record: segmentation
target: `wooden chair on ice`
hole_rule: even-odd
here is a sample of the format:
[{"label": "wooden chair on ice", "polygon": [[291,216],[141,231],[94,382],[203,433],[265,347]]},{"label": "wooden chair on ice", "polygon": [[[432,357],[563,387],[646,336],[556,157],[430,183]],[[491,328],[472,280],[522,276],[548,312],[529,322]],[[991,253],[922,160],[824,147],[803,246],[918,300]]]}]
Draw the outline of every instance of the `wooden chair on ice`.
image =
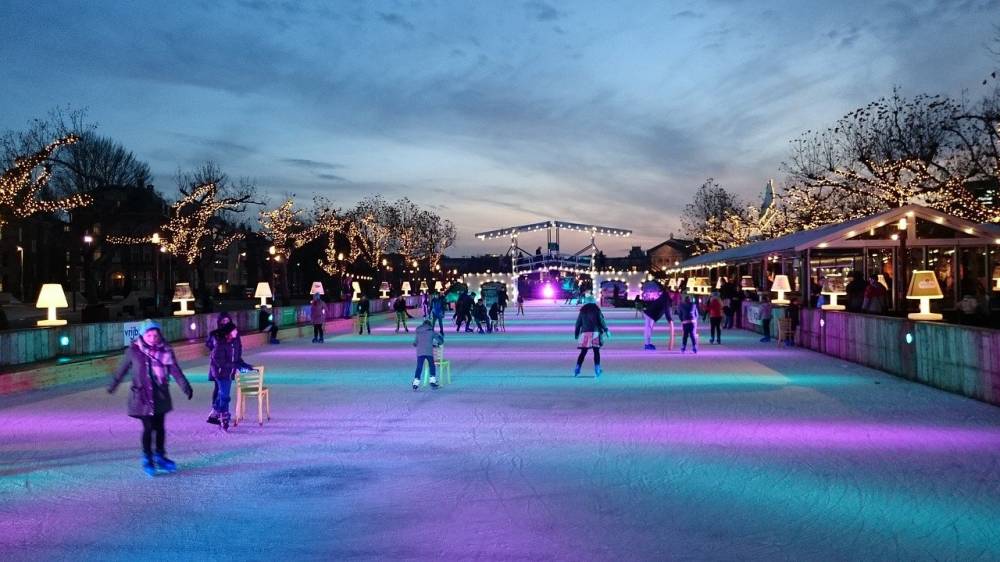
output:
[{"label": "wooden chair on ice", "polygon": [[[451,380],[450,360],[444,359],[444,346],[443,344],[433,348],[433,358],[439,385],[450,384]],[[423,368],[421,379],[421,385],[425,386],[429,384],[429,368],[426,363]]]},{"label": "wooden chair on ice", "polygon": [[264,381],[264,365],[254,366],[254,370],[237,374],[236,381],[237,392],[236,397],[236,412],[234,422],[234,426],[239,424],[245,418],[247,397],[257,398],[257,422],[262,426],[265,419],[270,420],[269,390]]},{"label": "wooden chair on ice", "polygon": [[778,332],[776,342],[779,347],[787,341],[792,341],[794,344],[795,338],[795,330],[792,322],[792,318],[783,317],[778,319]]}]

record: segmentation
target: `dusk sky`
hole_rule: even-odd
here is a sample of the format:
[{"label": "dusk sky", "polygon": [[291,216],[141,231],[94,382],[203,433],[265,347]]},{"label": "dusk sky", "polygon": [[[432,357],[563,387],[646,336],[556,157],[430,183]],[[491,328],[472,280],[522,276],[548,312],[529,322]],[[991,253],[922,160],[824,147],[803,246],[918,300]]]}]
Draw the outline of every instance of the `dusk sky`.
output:
[{"label": "dusk sky", "polygon": [[[305,207],[318,192],[347,207],[366,195],[407,196],[455,221],[460,235],[450,255],[504,251],[504,242],[482,243],[470,235],[477,231],[552,218],[634,229],[634,240],[598,242],[613,255],[636,243],[648,248],[680,229],[678,216],[696,188],[709,176],[751,200],[771,177],[778,179],[789,141],[901,86],[903,93],[982,94],[981,82],[999,63],[987,50],[1000,18],[997,0],[927,0],[571,2],[455,2],[76,1],[68,2],[5,0],[0,15],[1,129],[14,129],[62,104],[86,109],[101,134],[115,138],[151,165],[159,189],[174,196],[174,171],[212,159],[233,176],[250,176],[276,201],[293,191]],[[525,237],[524,245],[534,247],[544,240]]]}]

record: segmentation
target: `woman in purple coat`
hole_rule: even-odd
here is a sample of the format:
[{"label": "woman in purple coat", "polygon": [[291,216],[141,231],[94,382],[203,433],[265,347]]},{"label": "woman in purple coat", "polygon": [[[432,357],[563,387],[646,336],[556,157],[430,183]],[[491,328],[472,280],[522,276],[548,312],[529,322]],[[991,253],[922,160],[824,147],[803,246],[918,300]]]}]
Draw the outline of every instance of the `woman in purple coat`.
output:
[{"label": "woman in purple coat", "polygon": [[312,340],[313,343],[324,343],[324,325],[326,313],[326,305],[319,293],[313,293],[313,299],[310,304],[310,319],[314,329],[314,336]]},{"label": "woman in purple coat", "polygon": [[[130,393],[127,406],[128,415],[140,420],[143,424],[142,443],[143,453],[142,468],[148,475],[153,476],[157,468],[169,472],[176,470],[176,464],[165,455],[165,415],[173,408],[168,385],[171,376],[175,379],[189,400],[193,397],[193,390],[177,363],[173,350],[162,338],[160,325],[154,321],[146,319],[140,329],[140,335],[126,350],[123,360],[112,376],[112,380],[106,391],[112,394],[127,374],[131,373]],[[152,446],[154,432],[155,434],[155,456]]]}]

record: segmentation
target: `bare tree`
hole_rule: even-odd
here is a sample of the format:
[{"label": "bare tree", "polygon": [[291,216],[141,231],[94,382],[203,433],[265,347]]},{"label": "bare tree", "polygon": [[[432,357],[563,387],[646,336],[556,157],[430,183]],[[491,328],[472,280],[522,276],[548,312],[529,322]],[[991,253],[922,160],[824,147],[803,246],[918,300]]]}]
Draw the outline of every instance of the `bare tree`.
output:
[{"label": "bare tree", "polygon": [[71,135],[53,141],[37,152],[13,159],[13,164],[4,170],[0,178],[0,228],[11,220],[29,217],[35,213],[50,212],[72,209],[89,204],[90,199],[87,195],[77,194],[61,199],[47,199],[40,196],[45,189],[51,177],[51,157],[61,147],[76,143],[78,138]]},{"label": "bare tree", "polygon": [[681,221],[685,234],[695,242],[697,253],[711,252],[747,243],[752,233],[752,223],[747,206],[740,198],[724,189],[712,178],[708,178],[696,192],[693,201],[686,206]]}]

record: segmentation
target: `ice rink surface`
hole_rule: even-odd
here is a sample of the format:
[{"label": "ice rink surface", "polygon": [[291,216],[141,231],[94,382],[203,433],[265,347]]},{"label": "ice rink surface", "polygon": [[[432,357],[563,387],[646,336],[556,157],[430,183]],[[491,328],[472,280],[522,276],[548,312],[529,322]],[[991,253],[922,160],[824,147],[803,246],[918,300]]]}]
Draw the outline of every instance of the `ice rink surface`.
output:
[{"label": "ice rink surface", "polygon": [[409,389],[415,361],[411,334],[399,334],[383,319],[370,336],[340,335],[319,346],[306,340],[288,341],[247,354],[249,362],[266,365],[274,418],[261,428],[252,420],[227,434],[206,423],[211,392],[204,361],[185,366],[196,392],[189,403],[174,385],[175,410],[167,418],[169,455],[181,466],[177,473],[149,478],[140,471],[139,423],[125,415],[127,384],[111,397],[99,387],[24,395],[0,401],[0,560],[1000,560],[1000,409],[811,352],[759,343],[750,332],[726,331],[723,346],[708,345],[704,330],[698,356],[666,350],[662,327],[656,335],[657,352],[642,351],[642,325],[631,310],[605,310],[614,336],[602,352],[604,375],[596,381],[589,356],[580,378],[573,378],[575,307],[529,303],[525,320],[510,315],[504,335],[458,334],[447,324],[446,357],[452,361],[453,383],[437,391]]}]

